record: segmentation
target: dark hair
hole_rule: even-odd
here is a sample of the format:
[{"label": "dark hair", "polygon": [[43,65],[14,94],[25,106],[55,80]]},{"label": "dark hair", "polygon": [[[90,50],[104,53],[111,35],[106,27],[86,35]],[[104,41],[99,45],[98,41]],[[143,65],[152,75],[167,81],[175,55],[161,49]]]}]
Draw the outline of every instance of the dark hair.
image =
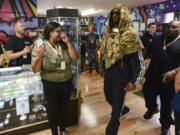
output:
[{"label": "dark hair", "polygon": [[152,24],[153,25],[157,25],[155,24],[157,23],[153,22],[148,24],[148,28],[150,28]]},{"label": "dark hair", "polygon": [[49,40],[50,36],[50,32],[54,31],[56,28],[61,27],[62,29],[62,26],[58,23],[54,22],[50,22],[45,26],[43,34],[44,38],[44,39]]}]

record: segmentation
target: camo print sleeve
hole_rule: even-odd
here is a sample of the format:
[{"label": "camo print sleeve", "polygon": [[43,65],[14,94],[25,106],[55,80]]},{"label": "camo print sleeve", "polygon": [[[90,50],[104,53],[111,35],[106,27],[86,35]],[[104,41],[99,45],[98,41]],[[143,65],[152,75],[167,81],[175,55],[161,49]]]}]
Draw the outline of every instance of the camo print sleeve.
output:
[{"label": "camo print sleeve", "polygon": [[100,48],[100,52],[102,56],[105,54],[105,48],[107,40],[106,37],[107,37],[106,34],[106,30],[105,30],[103,35]]},{"label": "camo print sleeve", "polygon": [[120,42],[122,45],[124,51],[122,51],[126,54],[130,54],[138,51],[139,50],[143,49],[144,48],[140,39],[136,31],[132,29],[127,30],[126,32],[124,32],[120,41]]}]

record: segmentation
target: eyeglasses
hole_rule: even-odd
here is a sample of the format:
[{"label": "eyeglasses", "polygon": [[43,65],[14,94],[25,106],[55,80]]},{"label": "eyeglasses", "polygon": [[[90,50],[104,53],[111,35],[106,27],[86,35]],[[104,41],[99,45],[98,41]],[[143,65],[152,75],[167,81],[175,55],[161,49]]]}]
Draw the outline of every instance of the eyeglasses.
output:
[{"label": "eyeglasses", "polygon": [[175,25],[167,25],[167,26],[168,29],[173,28],[171,29],[176,29],[179,28]]},{"label": "eyeglasses", "polygon": [[61,33],[63,31],[61,30],[54,30],[54,32]]},{"label": "eyeglasses", "polygon": [[120,11],[113,11],[112,10],[111,15],[115,14],[120,15]]}]

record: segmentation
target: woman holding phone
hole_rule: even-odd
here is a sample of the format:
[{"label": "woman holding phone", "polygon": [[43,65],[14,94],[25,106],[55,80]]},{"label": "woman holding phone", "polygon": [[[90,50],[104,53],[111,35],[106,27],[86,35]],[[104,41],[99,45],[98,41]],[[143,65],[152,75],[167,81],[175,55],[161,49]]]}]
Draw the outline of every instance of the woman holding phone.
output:
[{"label": "woman holding phone", "polygon": [[59,23],[51,22],[46,25],[46,26],[43,33],[44,37],[45,40],[44,40],[42,45],[39,45],[35,46],[32,52],[32,60],[31,64],[33,72],[40,72],[40,75],[42,80],[44,91],[45,96],[47,103],[47,108],[48,118],[50,125],[52,133],[52,135],[58,135],[58,125],[60,128],[61,135],[67,135],[66,129],[66,119],[67,109],[66,111],[68,101],[69,101],[70,96],[73,89],[72,80],[72,72],[71,65],[72,61],[76,61],[78,58],[77,52],[76,51],[68,39],[67,35],[63,32],[62,31],[62,27]]}]

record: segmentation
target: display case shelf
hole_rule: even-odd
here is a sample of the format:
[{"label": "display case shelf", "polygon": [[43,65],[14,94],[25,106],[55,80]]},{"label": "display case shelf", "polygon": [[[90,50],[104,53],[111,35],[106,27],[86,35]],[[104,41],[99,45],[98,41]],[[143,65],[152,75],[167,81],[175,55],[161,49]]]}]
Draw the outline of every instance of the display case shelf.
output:
[{"label": "display case shelf", "polygon": [[[47,120],[47,116],[45,104],[45,100],[43,92],[43,88],[41,80],[40,75],[39,73],[33,73],[31,69],[32,68],[22,67],[12,67],[14,68],[10,68],[0,69],[0,135],[26,135],[33,132],[44,129],[45,128],[49,128],[49,125]],[[71,98],[69,104],[68,103],[67,125],[71,125],[79,123],[78,122],[79,110],[79,106],[80,100],[77,96],[77,90],[74,90],[71,96]]]}]

